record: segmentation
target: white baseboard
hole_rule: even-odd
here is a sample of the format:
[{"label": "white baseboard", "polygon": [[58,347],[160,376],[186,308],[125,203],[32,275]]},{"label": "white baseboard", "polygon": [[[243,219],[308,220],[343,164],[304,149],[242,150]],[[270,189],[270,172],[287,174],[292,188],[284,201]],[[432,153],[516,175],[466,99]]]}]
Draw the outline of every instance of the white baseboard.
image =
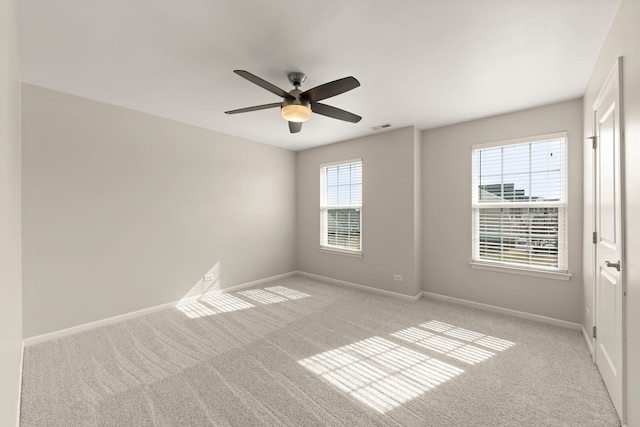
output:
[{"label": "white baseboard", "polygon": [[[128,320],[174,307],[180,303],[180,300],[171,302],[139,310],[83,324],[60,330],[53,332],[35,336],[24,339],[24,346],[28,347],[33,345],[85,331],[99,327],[122,322]],[[295,271],[233,286],[220,290],[220,293],[225,293],[232,292],[259,285],[294,275]]]},{"label": "white baseboard", "polygon": [[581,325],[581,329],[583,334],[583,336],[588,347],[592,360],[594,360],[594,350],[593,343],[592,339],[588,333],[585,329],[583,325]]},{"label": "white baseboard", "polygon": [[411,296],[358,284],[300,271],[297,274],[341,286],[351,287],[380,294],[404,299],[414,301],[419,300],[422,296],[476,308],[526,319],[579,331],[583,329],[581,324],[529,313],[505,308],[462,299],[424,291],[419,293],[415,296]]},{"label": "white baseboard", "polygon": [[31,337],[24,339],[24,345],[27,347],[55,339],[61,338],[67,336],[76,334],[81,332],[108,325],[118,323],[173,307],[178,303],[176,302],[171,302],[115,316],[75,326],[52,332]]},{"label": "white baseboard", "polygon": [[19,377],[17,403],[16,423],[16,427],[20,427],[21,404],[22,382],[23,373],[24,357],[24,353],[25,345],[23,340],[21,347],[21,352],[19,368]]},{"label": "white baseboard", "polygon": [[390,291],[379,289],[364,285],[354,283],[331,278],[314,274],[298,271],[296,273],[302,276],[323,281],[340,286],[344,286],[351,287],[366,291],[384,295],[403,299],[412,301],[416,301],[420,299],[422,295],[422,293],[412,296]]},{"label": "white baseboard", "polygon": [[458,304],[481,309],[502,314],[505,314],[530,320],[562,327],[578,331],[582,328],[581,324],[548,317],[529,313],[495,306],[462,299],[424,291],[423,290],[422,295],[429,298]]}]

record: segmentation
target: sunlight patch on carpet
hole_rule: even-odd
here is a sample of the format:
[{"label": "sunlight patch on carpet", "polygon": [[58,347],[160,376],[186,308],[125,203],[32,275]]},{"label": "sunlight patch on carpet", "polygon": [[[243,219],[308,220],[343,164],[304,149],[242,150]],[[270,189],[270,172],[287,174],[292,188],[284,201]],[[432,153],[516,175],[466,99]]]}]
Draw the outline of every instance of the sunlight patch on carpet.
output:
[{"label": "sunlight patch on carpet", "polygon": [[263,289],[254,289],[238,292],[241,295],[263,304],[269,304],[282,302],[290,300],[295,300],[303,298],[310,297],[310,295],[300,292],[281,286],[276,286]]},{"label": "sunlight patch on carpet", "polygon": [[255,307],[254,305],[241,299],[236,297],[231,294],[221,294],[219,295],[209,295],[202,298],[201,300],[209,304],[215,312],[216,314],[221,313],[228,312],[250,308]]},{"label": "sunlight patch on carpet", "polygon": [[461,328],[434,320],[420,325],[423,328],[437,330],[445,335],[461,339],[465,341],[469,341],[497,351],[503,351],[515,345],[515,343],[513,342]]},{"label": "sunlight patch on carpet", "polygon": [[199,299],[185,302],[178,305],[177,308],[190,318],[197,318],[246,309],[255,307],[255,305],[228,294],[220,294],[216,295],[206,295]]},{"label": "sunlight patch on carpet", "polygon": [[269,292],[261,289],[253,289],[251,290],[243,291],[239,292],[239,294],[263,304],[269,304],[283,302],[287,300],[287,298]]},{"label": "sunlight patch on carpet", "polygon": [[373,337],[368,339],[312,356],[298,361],[301,365],[380,413],[384,413],[465,372],[461,369],[379,337]]},{"label": "sunlight patch on carpet", "polygon": [[274,286],[263,289],[251,289],[244,291],[237,292],[235,295],[230,293],[225,293],[208,285],[206,281],[201,281],[197,289],[208,289],[208,292],[199,296],[194,296],[192,291],[188,298],[184,298],[176,307],[190,318],[197,318],[246,309],[256,307],[256,305],[241,298],[240,296],[260,304],[268,304],[277,303],[310,297],[310,295],[281,286]]},{"label": "sunlight patch on carpet", "polygon": [[290,299],[298,299],[310,297],[310,295],[291,289],[281,286],[275,286],[273,287],[268,287],[264,289],[283,296],[284,296]]},{"label": "sunlight patch on carpet", "polygon": [[443,354],[469,364],[476,364],[482,362],[495,355],[494,351],[503,351],[516,344],[512,342],[475,332],[434,320],[420,325],[420,327],[412,327],[390,334],[394,337],[417,345],[438,353]]}]

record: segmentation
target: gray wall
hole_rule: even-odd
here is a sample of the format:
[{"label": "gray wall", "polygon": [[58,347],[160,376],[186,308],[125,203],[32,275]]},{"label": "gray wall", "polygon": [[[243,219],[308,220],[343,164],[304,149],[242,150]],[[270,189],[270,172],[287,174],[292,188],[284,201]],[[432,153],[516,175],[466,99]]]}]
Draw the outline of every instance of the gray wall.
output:
[{"label": "gray wall", "polygon": [[[566,102],[425,131],[422,136],[423,182],[422,194],[423,232],[423,287],[425,291],[573,322],[580,322],[582,291],[582,100],[574,100]],[[569,203],[569,272],[574,276],[568,281],[563,281],[473,269],[470,265],[472,246],[471,189],[471,146],[475,144],[536,135],[560,131],[568,131],[569,185],[568,199]]]},{"label": "gray wall", "polygon": [[23,154],[24,336],[29,337],[182,299],[213,266],[221,266],[217,286],[222,288],[292,271],[295,263],[295,153],[110,105],[23,84]]},{"label": "gray wall", "polygon": [[[627,426],[640,426],[640,344],[640,192],[638,188],[640,184],[640,106],[640,28],[637,21],[640,16],[640,0],[622,0],[620,8],[599,57],[584,96],[584,133],[592,135],[593,111],[592,106],[602,86],[619,56],[623,56],[623,95],[625,146],[623,151],[626,168],[624,177],[626,204],[625,217],[626,237],[624,258],[627,290],[626,306],[627,338]],[[584,295],[583,324],[588,331],[593,324],[592,318],[594,299],[594,268],[592,256],[592,246],[585,238],[584,253]],[[584,154],[585,163],[584,172],[584,196],[585,200],[584,223],[585,236],[589,236],[593,230],[592,208],[593,204],[592,171],[590,166],[592,151],[587,147]]]},{"label": "gray wall", "polygon": [[20,141],[20,86],[17,32],[17,2],[13,0],[0,0],[0,426],[16,426],[19,395],[21,353],[22,345],[21,233],[21,164]]},{"label": "gray wall", "polygon": [[[416,212],[419,219],[419,205],[416,207],[415,178],[421,163],[415,161],[419,146],[416,131],[412,126],[397,130],[299,152],[297,162],[297,268],[301,271],[412,296],[421,291],[414,254],[419,244],[420,235],[416,233]],[[320,164],[356,158],[363,158],[363,206],[362,229],[363,257],[359,258],[336,254],[329,254],[318,251],[320,231]],[[393,281],[393,274],[402,274],[403,282]]]}]

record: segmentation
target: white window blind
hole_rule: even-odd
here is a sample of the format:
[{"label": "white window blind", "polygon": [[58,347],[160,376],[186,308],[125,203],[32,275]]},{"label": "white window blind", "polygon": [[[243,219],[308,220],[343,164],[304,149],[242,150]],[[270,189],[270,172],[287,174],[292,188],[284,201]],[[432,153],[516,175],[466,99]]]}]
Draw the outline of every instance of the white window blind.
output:
[{"label": "white window blind", "polygon": [[321,166],[321,227],[320,246],[326,248],[358,252],[362,250],[361,230],[362,208],[362,160],[351,160],[343,163]]},{"label": "white window blind", "polygon": [[473,228],[473,261],[536,269],[568,271],[567,245],[566,134],[562,133],[503,143],[473,146],[473,182],[472,186]]}]

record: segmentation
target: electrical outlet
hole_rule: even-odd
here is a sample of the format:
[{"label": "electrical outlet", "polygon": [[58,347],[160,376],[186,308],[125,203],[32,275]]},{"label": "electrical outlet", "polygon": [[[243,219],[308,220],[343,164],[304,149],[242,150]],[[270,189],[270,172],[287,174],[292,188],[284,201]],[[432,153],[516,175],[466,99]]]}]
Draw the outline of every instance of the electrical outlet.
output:
[{"label": "electrical outlet", "polygon": [[402,275],[398,274],[394,274],[393,277],[394,281],[397,281],[402,282],[403,280],[403,279]]}]

